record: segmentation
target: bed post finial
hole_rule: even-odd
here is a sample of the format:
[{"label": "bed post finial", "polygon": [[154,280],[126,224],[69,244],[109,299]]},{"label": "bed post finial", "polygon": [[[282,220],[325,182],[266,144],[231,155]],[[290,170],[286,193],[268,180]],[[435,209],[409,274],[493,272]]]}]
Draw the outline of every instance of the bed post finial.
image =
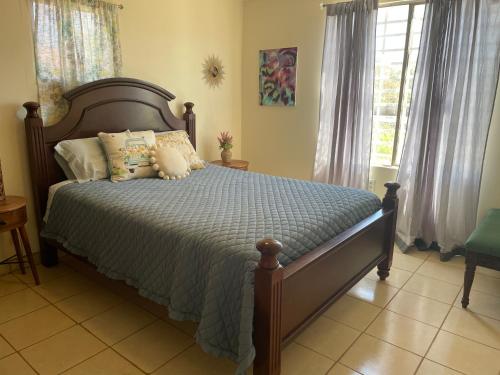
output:
[{"label": "bed post finial", "polygon": [[183,115],[183,118],[186,123],[186,129],[189,136],[189,138],[194,148],[196,149],[196,132],[195,128],[196,120],[196,116],[192,109],[193,109],[194,103],[190,102],[185,102],[184,105],[186,109]]},{"label": "bed post finial", "polygon": [[383,185],[387,188],[387,190],[382,202],[382,207],[386,210],[397,208],[398,204],[398,200],[397,191],[400,187],[400,184],[396,182],[388,182]]},{"label": "bed post finial", "polygon": [[36,102],[27,102],[23,104],[23,106],[27,111],[26,119],[27,118],[39,118],[38,110],[40,106],[40,104]]},{"label": "bed post finial", "polygon": [[259,262],[259,267],[268,270],[273,270],[279,267],[279,262],[277,258],[277,254],[282,251],[283,245],[279,241],[271,239],[264,239],[257,242],[256,247],[261,254],[261,258]]},{"label": "bed post finial", "polygon": [[281,366],[281,345],[282,341],[281,330],[281,325],[283,270],[277,258],[278,253],[283,249],[283,245],[278,241],[271,239],[264,239],[257,242],[256,247],[261,254],[261,258],[255,271],[255,284],[254,343],[256,350],[256,354],[253,371],[257,375],[279,375]]}]

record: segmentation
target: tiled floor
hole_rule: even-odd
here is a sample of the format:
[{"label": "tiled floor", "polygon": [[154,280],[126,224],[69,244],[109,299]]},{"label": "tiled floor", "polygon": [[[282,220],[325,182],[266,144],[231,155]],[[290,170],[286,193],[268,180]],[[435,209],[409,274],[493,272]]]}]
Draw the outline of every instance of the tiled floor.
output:
[{"label": "tiled floor", "polygon": [[[343,375],[353,374],[380,375],[500,374],[500,272],[478,269],[472,291],[470,310],[460,309],[463,272],[463,258],[457,258],[447,263],[441,263],[436,253],[411,252],[406,256],[396,251],[391,277],[384,282],[379,281],[375,271],[371,272],[283,351],[283,374],[312,375],[316,374]],[[204,353],[194,342],[195,325],[188,322],[181,323],[168,320],[156,305],[132,302],[110,284],[100,284],[63,264],[53,269],[39,268],[42,280],[42,286],[34,286],[30,275],[22,275],[17,272],[0,276],[0,375],[45,374],[166,374],[233,374],[236,366],[229,361],[214,358]]]}]

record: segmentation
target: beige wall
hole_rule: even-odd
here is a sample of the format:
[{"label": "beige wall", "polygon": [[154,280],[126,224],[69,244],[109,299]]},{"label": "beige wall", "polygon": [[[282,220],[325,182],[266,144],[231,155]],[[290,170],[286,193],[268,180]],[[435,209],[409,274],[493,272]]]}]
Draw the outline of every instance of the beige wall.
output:
[{"label": "beige wall", "polygon": [[[146,2],[142,0],[123,0],[124,9],[120,11],[121,38],[123,58],[123,75],[147,80],[162,86],[177,96],[172,108],[179,116],[182,112],[182,102],[193,101],[195,105],[194,109],[197,115],[197,140],[201,156],[209,160],[218,158],[219,153],[215,137],[219,130],[229,130],[235,135],[236,145],[232,153],[239,158],[241,149],[241,92],[242,0],[150,0]],[[16,118],[16,112],[26,100],[37,100],[28,0],[0,0],[0,154],[7,193],[30,196],[31,191],[27,162],[23,121]],[[227,74],[223,86],[217,89],[209,89],[201,77],[202,64],[207,55],[216,54],[221,58]],[[0,237],[0,258],[13,251],[9,238],[3,233]],[[37,249],[33,210],[30,210],[28,229],[33,245]],[[0,267],[0,273],[7,268]]]},{"label": "beige wall", "polygon": [[[252,170],[271,174],[310,179],[312,175],[318,127],[320,78],[325,15],[319,4],[320,0],[247,0],[244,4],[243,61],[243,157],[249,160]],[[262,49],[285,47],[298,46],[297,99],[297,104],[294,108],[276,107],[263,107],[258,105],[258,52]],[[488,207],[500,207],[500,92],[497,99],[486,152],[479,208],[480,218]],[[383,183],[385,178],[394,179],[394,169],[374,168],[371,177],[376,179],[375,191],[379,194],[383,194]]]},{"label": "beige wall", "polygon": [[[16,117],[16,113],[24,102],[30,100],[37,100],[33,61],[33,53],[27,1],[11,0],[3,0],[0,5],[0,160],[1,160],[6,193],[12,195],[23,195],[29,197],[31,202],[31,191],[27,161],[26,146],[23,122]],[[13,252],[10,237],[5,234],[0,234],[0,258]],[[38,248],[36,240],[36,230],[32,206],[30,205],[29,214],[30,220],[27,227],[33,247]],[[8,267],[2,266],[0,270],[0,274],[6,271]]]},{"label": "beige wall", "polygon": [[[220,159],[220,152],[217,147],[216,134],[222,130],[229,130],[233,133],[236,143],[233,153],[234,157],[240,157],[241,148],[241,63],[243,6],[241,0],[147,0],[125,0],[120,19],[120,31],[124,66],[123,75],[146,80],[160,85],[178,96],[173,106],[179,116],[182,112],[182,103],[188,101],[195,102],[194,110],[197,116],[197,139],[198,149],[202,157],[208,160]],[[219,56],[223,62],[226,77],[222,86],[216,89],[209,88],[203,81],[201,73],[203,60],[213,54]]]},{"label": "beige wall", "polygon": [[[319,7],[320,0],[248,0],[244,6],[243,59],[243,156],[250,161],[250,168],[255,171],[304,179],[310,179],[312,175],[319,116],[320,75],[324,26],[324,11]],[[258,96],[258,50],[281,47],[298,47],[297,94],[295,107],[265,107],[259,105]]]}]

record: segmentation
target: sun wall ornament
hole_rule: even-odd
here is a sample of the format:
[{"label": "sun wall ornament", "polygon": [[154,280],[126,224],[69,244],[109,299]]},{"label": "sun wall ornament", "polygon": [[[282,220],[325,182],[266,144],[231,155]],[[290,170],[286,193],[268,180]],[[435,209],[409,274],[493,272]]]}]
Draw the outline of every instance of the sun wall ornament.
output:
[{"label": "sun wall ornament", "polygon": [[204,60],[202,74],[203,72],[203,77],[205,81],[211,88],[215,88],[221,85],[225,75],[224,68],[220,59],[217,56],[213,55]]}]

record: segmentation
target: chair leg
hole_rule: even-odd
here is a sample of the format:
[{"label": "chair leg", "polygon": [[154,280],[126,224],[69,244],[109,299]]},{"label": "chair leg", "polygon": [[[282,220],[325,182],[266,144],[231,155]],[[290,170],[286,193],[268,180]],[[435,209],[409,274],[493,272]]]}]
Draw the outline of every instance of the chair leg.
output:
[{"label": "chair leg", "polygon": [[22,226],[18,228],[25,251],[30,265],[31,269],[36,285],[40,284],[39,276],[36,267],[31,249],[31,248],[27,234],[24,226]]},{"label": "chair leg", "polygon": [[22,274],[26,274],[25,273],[24,261],[20,246],[19,239],[16,229],[14,229],[10,231],[16,254],[19,263],[19,267],[20,269]]},{"label": "chair leg", "polygon": [[477,261],[475,254],[468,252],[466,256],[466,268],[464,276],[464,286],[463,297],[461,303],[463,308],[467,307],[469,303],[469,296],[471,288],[473,283]]}]

